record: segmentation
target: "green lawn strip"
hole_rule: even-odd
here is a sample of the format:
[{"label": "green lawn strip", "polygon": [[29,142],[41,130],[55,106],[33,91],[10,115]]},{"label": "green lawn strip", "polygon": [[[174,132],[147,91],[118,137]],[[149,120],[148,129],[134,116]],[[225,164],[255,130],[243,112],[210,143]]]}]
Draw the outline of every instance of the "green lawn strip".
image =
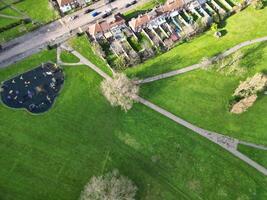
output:
[{"label": "green lawn strip", "polygon": [[94,51],[91,44],[88,39],[86,35],[78,37],[77,37],[70,40],[69,42],[73,48],[83,55],[85,57],[94,64],[98,67],[105,72],[110,75],[112,75],[112,73],[107,64],[104,60],[94,53]]},{"label": "green lawn strip", "polygon": [[77,63],[81,60],[72,54],[64,50],[62,51],[61,52],[60,57],[62,62],[69,63]]},{"label": "green lawn strip", "polygon": [[147,2],[142,5],[138,6],[135,8],[125,13],[124,14],[126,20],[131,20],[129,19],[134,18],[141,14],[143,14],[154,8],[154,7],[160,3],[162,3],[165,1],[163,0],[159,1],[155,0],[151,0]]},{"label": "green lawn strip", "polygon": [[[58,18],[59,16],[56,10],[51,5],[47,0],[26,0],[12,5],[15,7],[27,16],[28,16],[35,22],[39,22],[39,24],[45,24]],[[3,43],[15,38],[16,37],[20,36],[25,33],[33,30],[34,26],[35,27],[40,25],[34,25],[30,23],[25,25],[23,24],[10,29],[4,32],[0,33],[0,43]],[[5,14],[6,12],[16,16],[22,16],[17,12],[9,8],[8,8],[1,11],[0,12],[1,13]],[[0,18],[0,27],[2,27],[2,24],[8,25],[9,24],[13,22],[9,19],[4,18]]]},{"label": "green lawn strip", "polygon": [[267,152],[266,150],[258,149],[248,146],[240,144],[238,146],[238,150],[249,157],[253,160],[264,166],[266,169],[267,167]]},{"label": "green lawn strip", "polygon": [[25,0],[27,1],[23,1],[14,5],[16,8],[23,12],[34,20],[36,20],[43,23],[46,23],[51,21],[54,20],[60,16],[58,14],[54,7],[46,0],[37,0],[39,1],[33,0]]},{"label": "green lawn strip", "polygon": [[[0,14],[9,16],[14,17],[22,17],[23,19],[23,16],[22,16],[18,13],[12,9],[10,8],[6,8],[2,10],[0,10]],[[0,17],[0,28],[12,23],[16,22],[20,19],[14,19],[1,16]]]},{"label": "green lawn strip", "polygon": [[[94,175],[99,175],[114,168],[120,169],[121,173],[131,178],[139,186],[138,199],[230,199],[247,198],[266,199],[267,180],[253,169],[233,157],[220,148],[160,115],[141,105],[136,105],[132,111],[124,113],[119,109],[111,108],[100,92],[99,87],[101,78],[85,66],[64,68],[66,78],[63,89],[54,106],[50,111],[42,115],[34,116],[22,110],[15,111],[0,105],[0,121],[1,155],[0,182],[2,199],[78,199],[81,190],[86,182]],[[0,73],[1,81],[18,72],[18,67],[12,67],[5,73]],[[27,67],[34,63],[29,61],[21,64],[21,68]],[[156,157],[156,162],[151,161],[152,157]]]},{"label": "green lawn strip", "polygon": [[203,57],[211,57],[219,53],[240,43],[248,40],[257,38],[262,37],[267,35],[267,26],[266,22],[267,18],[266,11],[267,11],[267,7],[261,10],[256,10],[250,7],[241,12],[232,16],[227,19],[225,28],[222,28],[227,31],[226,35],[219,39],[214,37],[212,32],[209,31],[202,35],[186,43],[179,45],[166,53],[165,53],[147,61],[144,63],[135,67],[127,69],[127,74],[132,77],[137,77],[142,78],[170,71],[171,70],[179,69],[199,62]]},{"label": "green lawn strip", "polygon": [[30,31],[34,28],[34,24],[33,26],[30,22],[29,24],[22,24],[6,31],[0,33],[0,43],[2,43],[3,41],[3,43],[15,38],[16,37],[18,37]]},{"label": "green lawn strip", "polygon": [[267,99],[264,95],[259,97],[255,104],[245,112],[239,115],[231,114],[229,111],[229,103],[235,90],[238,86],[240,81],[252,76],[257,72],[265,71],[267,68],[266,64],[267,60],[267,42],[259,44],[253,45],[244,49],[243,50],[245,56],[241,62],[241,66],[247,69],[247,73],[241,76],[227,76],[213,70],[199,70],[191,72],[171,78],[155,82],[150,84],[146,84],[142,86],[141,95],[149,99],[153,102],[157,104],[190,122],[203,128],[214,131],[248,141],[254,142],[260,144],[267,144],[267,136],[266,132],[267,122]]}]

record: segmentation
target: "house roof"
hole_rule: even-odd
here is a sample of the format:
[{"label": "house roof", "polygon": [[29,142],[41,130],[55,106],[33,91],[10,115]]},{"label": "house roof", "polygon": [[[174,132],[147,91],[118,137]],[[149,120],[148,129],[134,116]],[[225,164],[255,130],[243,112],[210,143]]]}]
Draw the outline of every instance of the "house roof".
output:
[{"label": "house roof", "polygon": [[139,15],[137,18],[133,18],[130,22],[129,20],[129,26],[134,30],[138,29],[137,28],[142,26],[146,24],[151,20],[151,16],[147,14],[143,15]]},{"label": "house roof", "polygon": [[75,1],[73,0],[57,0],[57,1],[59,5],[59,6],[63,6],[71,3]]},{"label": "house roof", "polygon": [[98,33],[105,32],[110,28],[108,23],[105,21],[101,21],[103,22],[97,22],[94,24],[90,26],[89,27],[88,31],[90,35],[94,36],[98,34]]},{"label": "house roof", "polygon": [[184,1],[182,0],[167,0],[166,2],[162,7],[163,12],[168,12],[176,10],[182,8],[184,5]]},{"label": "house roof", "polygon": [[119,13],[115,15],[108,20],[108,21],[110,28],[121,25],[125,23],[125,18],[124,20],[123,16]]},{"label": "house roof", "polygon": [[106,21],[97,22],[89,27],[88,31],[90,35],[95,36],[99,33],[104,33],[111,29],[113,27],[118,26],[116,25],[121,25],[125,23],[125,20],[121,14],[115,14],[110,20]]}]

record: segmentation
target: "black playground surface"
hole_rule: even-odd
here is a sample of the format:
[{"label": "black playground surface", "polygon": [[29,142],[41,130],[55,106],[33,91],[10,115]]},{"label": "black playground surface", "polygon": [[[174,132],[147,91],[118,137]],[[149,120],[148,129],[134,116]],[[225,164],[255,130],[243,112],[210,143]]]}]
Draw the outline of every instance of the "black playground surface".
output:
[{"label": "black playground surface", "polygon": [[41,113],[47,111],[52,105],[59,92],[64,81],[64,77],[63,70],[52,63],[45,63],[40,66],[32,70],[19,75],[6,81],[2,83],[1,90],[1,98],[3,103],[9,107],[16,108],[25,108],[29,111],[33,113]]}]

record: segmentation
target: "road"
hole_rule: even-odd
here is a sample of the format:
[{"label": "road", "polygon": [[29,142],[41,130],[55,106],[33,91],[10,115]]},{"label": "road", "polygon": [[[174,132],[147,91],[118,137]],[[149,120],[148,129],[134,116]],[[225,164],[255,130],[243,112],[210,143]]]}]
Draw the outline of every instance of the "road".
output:
[{"label": "road", "polygon": [[[35,31],[26,34],[11,41],[7,43],[2,45],[2,49],[0,53],[0,69],[8,66],[44,49],[50,44],[53,44],[63,42],[77,33],[79,27],[85,30],[87,25],[101,19],[101,15],[108,9],[113,8],[118,8],[112,13],[116,13],[120,12],[123,13],[128,11],[148,1],[149,0],[141,0],[136,4],[128,8],[124,8],[126,3],[132,2],[132,0],[117,0],[106,5],[104,0],[102,0],[97,2],[92,5],[63,18],[53,22],[40,28]],[[91,14],[84,14],[84,11],[89,8],[94,9],[102,14],[96,17],[92,17]],[[78,15],[80,17],[77,19],[70,22],[69,17],[74,15]]]}]

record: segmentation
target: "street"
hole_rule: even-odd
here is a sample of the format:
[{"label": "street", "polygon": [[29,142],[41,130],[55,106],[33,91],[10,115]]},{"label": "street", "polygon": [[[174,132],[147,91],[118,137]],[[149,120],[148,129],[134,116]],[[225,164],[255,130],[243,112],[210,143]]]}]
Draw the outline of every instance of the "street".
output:
[{"label": "street", "polygon": [[[80,26],[84,31],[87,25],[96,21],[103,18],[101,17],[107,9],[116,8],[113,13],[117,13],[119,12],[123,13],[133,9],[138,6],[148,1],[149,0],[141,0],[136,4],[130,7],[125,8],[126,3],[132,2],[132,0],[117,0],[106,5],[104,0],[101,0],[91,5],[63,18],[53,22],[38,29],[32,32],[26,34],[2,45],[2,49],[0,52],[0,68],[6,67],[44,49],[46,49],[49,44],[54,44],[62,42],[73,36],[77,33],[77,30]],[[102,13],[95,17],[90,14],[84,14],[85,10],[89,8]],[[70,17],[76,15],[80,16],[74,20],[69,20]]]}]

